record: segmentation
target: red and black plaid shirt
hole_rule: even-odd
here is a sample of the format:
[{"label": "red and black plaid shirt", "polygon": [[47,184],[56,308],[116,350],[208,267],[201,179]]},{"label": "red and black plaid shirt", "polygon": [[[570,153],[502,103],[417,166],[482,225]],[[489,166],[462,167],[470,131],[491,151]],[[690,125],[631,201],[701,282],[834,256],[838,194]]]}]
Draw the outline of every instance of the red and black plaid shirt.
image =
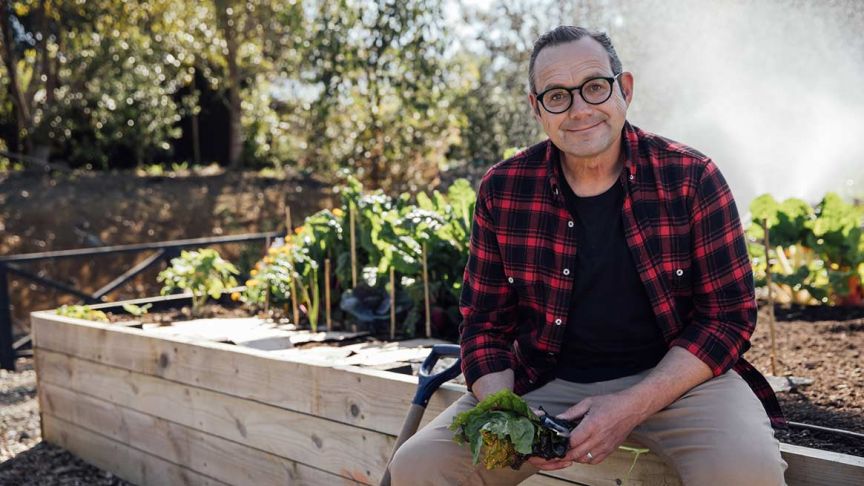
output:
[{"label": "red and black plaid shirt", "polygon": [[[623,129],[626,164],[619,181],[626,190],[622,212],[626,239],[652,305],[659,326],[668,346],[682,346],[708,365],[716,377],[734,367],[762,401],[774,426],[786,425],[776,397],[764,377],[743,358],[757,319],[753,277],[737,209],[727,184],[714,163],[694,149],[641,130],[627,123]],[[571,299],[577,248],[574,223],[559,188],[564,181],[558,162],[558,151],[549,139],[493,166],[485,175],[479,188],[460,307],[463,318],[461,327],[462,367],[469,387],[483,375],[512,368],[516,376],[515,391],[521,395],[551,380],[563,342]]]}]

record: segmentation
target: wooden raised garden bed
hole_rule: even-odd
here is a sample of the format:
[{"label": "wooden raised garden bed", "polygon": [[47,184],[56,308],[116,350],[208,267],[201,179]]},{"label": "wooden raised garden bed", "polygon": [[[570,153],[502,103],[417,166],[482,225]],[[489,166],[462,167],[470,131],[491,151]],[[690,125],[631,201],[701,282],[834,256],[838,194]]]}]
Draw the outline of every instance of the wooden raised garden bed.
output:
[{"label": "wooden raised garden bed", "polygon": [[[298,484],[378,484],[416,387],[416,378],[405,374],[353,365],[337,364],[318,348],[269,351],[164,332],[165,328],[141,329],[63,317],[49,311],[32,313],[32,328],[44,440],[64,447],[89,462],[135,484],[235,484],[239,485]],[[641,456],[625,484],[633,455],[619,452],[599,466],[576,466],[547,475],[537,475],[522,484],[547,485],[581,483],[595,485],[680,485],[676,474],[653,453]],[[790,485],[833,484],[864,484],[864,458],[783,445],[783,454],[789,465],[786,478]],[[424,424],[464,392],[462,385],[448,383],[438,390],[428,406]],[[400,352],[411,360],[426,352],[418,349]]]}]

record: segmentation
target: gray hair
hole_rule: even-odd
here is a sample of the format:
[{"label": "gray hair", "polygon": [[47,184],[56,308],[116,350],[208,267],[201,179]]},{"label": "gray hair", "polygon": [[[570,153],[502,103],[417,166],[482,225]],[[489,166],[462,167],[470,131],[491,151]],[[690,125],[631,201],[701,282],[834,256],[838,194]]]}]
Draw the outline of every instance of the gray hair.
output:
[{"label": "gray hair", "polygon": [[545,48],[579,40],[586,36],[589,36],[603,46],[609,57],[611,67],[614,76],[622,72],[622,65],[620,60],[610,38],[606,33],[597,31],[591,31],[583,27],[569,26],[560,26],[543,34],[538,38],[534,44],[529,63],[529,92],[535,93],[535,62],[541,51]]}]

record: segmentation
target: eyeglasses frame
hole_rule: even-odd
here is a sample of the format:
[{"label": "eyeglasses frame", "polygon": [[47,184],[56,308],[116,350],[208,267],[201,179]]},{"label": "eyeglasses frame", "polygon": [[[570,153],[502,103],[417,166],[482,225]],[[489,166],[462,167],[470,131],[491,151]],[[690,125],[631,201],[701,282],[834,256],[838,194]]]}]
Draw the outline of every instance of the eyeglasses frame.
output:
[{"label": "eyeglasses frame", "polygon": [[[598,76],[587,79],[580,85],[575,87],[569,88],[558,86],[551,87],[545,90],[541,93],[535,93],[535,97],[538,103],[550,114],[559,114],[567,112],[572,106],[575,99],[573,91],[578,91],[580,96],[587,104],[594,105],[599,105],[604,103],[611,98],[615,81],[624,73],[622,72],[610,77]],[[602,79],[609,83],[610,88],[608,96],[603,100],[599,102],[592,102],[586,99],[581,89],[587,84],[598,79]],[[551,91],[561,89],[568,92],[570,96],[570,102],[567,107],[559,111],[553,111],[546,107],[542,100],[545,94]]]}]

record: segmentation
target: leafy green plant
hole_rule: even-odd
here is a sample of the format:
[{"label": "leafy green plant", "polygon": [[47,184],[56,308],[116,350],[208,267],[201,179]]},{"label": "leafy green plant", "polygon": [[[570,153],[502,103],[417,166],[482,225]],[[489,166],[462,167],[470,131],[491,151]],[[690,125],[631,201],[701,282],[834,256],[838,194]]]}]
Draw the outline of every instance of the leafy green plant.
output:
[{"label": "leafy green plant", "polygon": [[122,304],[123,309],[131,315],[138,317],[140,317],[147,314],[152,305],[150,302],[141,306],[129,303]]},{"label": "leafy green plant", "polygon": [[488,469],[511,466],[517,469],[532,452],[535,441],[539,443],[540,419],[530,408],[525,401],[508,389],[504,389],[488,396],[473,408],[456,416],[449,428],[457,433],[453,437],[457,443],[468,444],[471,450],[473,463],[478,464],[482,456],[484,466]]},{"label": "leafy green plant", "polygon": [[247,304],[259,309],[269,301],[271,312],[286,308],[290,300],[293,279],[300,309],[315,330],[322,305],[324,260],[329,258],[334,264],[331,286],[332,302],[342,302],[341,295],[352,286],[352,276],[349,220],[352,211],[355,217],[357,267],[363,278],[362,284],[381,290],[389,283],[389,272],[392,267],[396,274],[397,303],[408,301],[410,305],[399,335],[411,336],[424,308],[423,265],[423,248],[426,252],[433,320],[441,336],[454,334],[459,319],[458,300],[461,291],[462,273],[467,257],[475,195],[468,180],[456,180],[445,193],[434,191],[429,195],[419,193],[414,204],[410,194],[405,193],[393,198],[380,191],[366,193],[357,178],[347,177],[345,185],[336,189],[341,195],[341,207],[320,211],[306,218],[301,226],[269,250],[268,255],[256,263],[241,299]]},{"label": "leafy green plant", "polygon": [[[486,397],[473,408],[456,416],[449,428],[455,432],[453,440],[460,444],[468,444],[471,450],[473,463],[478,464],[482,460],[485,468],[508,467],[518,469],[529,456],[537,456],[549,459],[564,457],[569,447],[569,439],[559,435],[552,429],[544,425],[542,419],[536,415],[522,398],[507,388]],[[632,453],[634,458],[625,478],[627,482],[640,456],[650,449],[622,445],[617,448],[621,451]]]},{"label": "leafy green plant", "polygon": [[182,251],[180,256],[171,260],[171,266],[159,273],[156,279],[164,284],[160,294],[166,295],[177,290],[181,290],[192,294],[192,315],[199,315],[208,297],[218,299],[222,292],[238,284],[234,276],[239,273],[235,266],[222,258],[216,250],[210,249],[203,249],[196,251]]},{"label": "leafy green plant", "polygon": [[85,305],[64,305],[54,311],[57,315],[74,318],[103,322],[110,322],[107,316],[103,311],[93,309],[89,306]]},{"label": "leafy green plant", "polygon": [[[766,285],[767,272],[771,272],[776,291],[783,301],[801,303],[850,304],[861,305],[863,295],[860,283],[864,274],[864,238],[861,227],[864,216],[864,209],[845,202],[836,194],[829,192],[815,208],[800,199],[788,199],[780,203],[769,195],[762,195],[751,203],[752,224],[747,228],[748,247],[758,285]],[[771,248],[765,248],[764,240],[767,228]]]}]

